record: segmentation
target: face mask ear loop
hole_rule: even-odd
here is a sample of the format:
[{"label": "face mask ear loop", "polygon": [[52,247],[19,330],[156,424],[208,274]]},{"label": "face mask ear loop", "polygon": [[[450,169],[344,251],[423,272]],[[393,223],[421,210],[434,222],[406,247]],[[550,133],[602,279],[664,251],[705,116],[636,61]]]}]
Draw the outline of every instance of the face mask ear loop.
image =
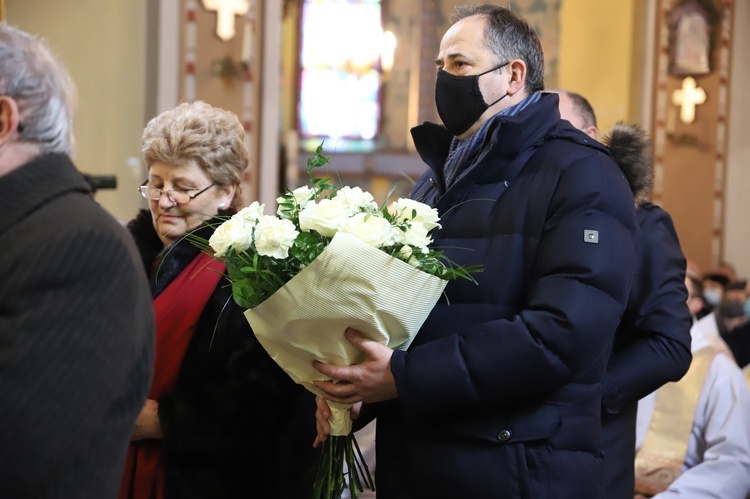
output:
[{"label": "face mask ear loop", "polygon": [[[479,76],[481,76],[490,72],[501,69],[506,66],[510,63],[510,61],[503,64],[478,75]],[[509,95],[507,91],[505,94],[492,103],[487,105],[487,109],[488,108],[499,102],[503,99]]]},{"label": "face mask ear loop", "polygon": [[488,73],[498,70],[506,66],[510,63],[510,61],[490,69],[484,72],[477,75],[475,76],[481,76]]},{"label": "face mask ear loop", "polygon": [[509,95],[507,92],[505,94],[492,103],[487,106],[488,108],[499,102],[503,99]]}]

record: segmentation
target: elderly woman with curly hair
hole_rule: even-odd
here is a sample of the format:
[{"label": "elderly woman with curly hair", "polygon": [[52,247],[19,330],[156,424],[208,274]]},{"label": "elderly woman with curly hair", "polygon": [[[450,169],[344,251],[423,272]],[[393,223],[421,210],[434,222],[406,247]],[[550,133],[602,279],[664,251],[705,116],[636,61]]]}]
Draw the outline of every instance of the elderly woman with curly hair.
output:
[{"label": "elderly woman with curly hair", "polygon": [[149,121],[142,135],[142,152],[148,168],[148,178],[139,189],[150,205],[127,225],[137,242],[151,287],[157,327],[155,374],[148,399],[136,421],[120,492],[120,499],[181,498],[298,498],[310,495],[309,474],[315,430],[312,418],[298,417],[312,413],[315,401],[310,393],[294,383],[271,359],[256,340],[239,307],[234,303],[223,266],[203,253],[183,236],[190,232],[208,240],[216,225],[214,217],[230,215],[243,206],[240,179],[248,163],[243,127],[233,113],[200,102],[182,104]]}]

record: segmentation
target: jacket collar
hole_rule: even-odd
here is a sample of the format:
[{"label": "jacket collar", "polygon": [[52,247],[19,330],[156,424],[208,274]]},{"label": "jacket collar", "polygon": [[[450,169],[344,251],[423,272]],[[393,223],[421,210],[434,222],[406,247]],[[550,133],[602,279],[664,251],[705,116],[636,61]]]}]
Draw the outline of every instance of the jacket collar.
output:
[{"label": "jacket collar", "polygon": [[26,216],[53,199],[70,192],[77,192],[90,195],[92,191],[82,175],[76,168],[67,154],[54,153],[40,156],[30,161],[24,165],[0,177],[0,213],[4,214],[0,220],[0,234],[4,233],[10,227],[23,220]]}]

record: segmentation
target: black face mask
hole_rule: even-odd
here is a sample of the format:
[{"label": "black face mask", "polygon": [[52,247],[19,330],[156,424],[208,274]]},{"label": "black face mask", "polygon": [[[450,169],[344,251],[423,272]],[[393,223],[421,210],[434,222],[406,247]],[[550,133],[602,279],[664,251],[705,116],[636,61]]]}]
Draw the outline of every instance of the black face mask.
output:
[{"label": "black face mask", "polygon": [[487,109],[507,96],[507,93],[492,103],[486,103],[479,87],[479,77],[483,75],[501,68],[509,64],[506,63],[476,75],[462,76],[453,75],[444,70],[438,70],[435,91],[435,100],[439,115],[447,129],[455,136],[461,135],[471,127]]}]

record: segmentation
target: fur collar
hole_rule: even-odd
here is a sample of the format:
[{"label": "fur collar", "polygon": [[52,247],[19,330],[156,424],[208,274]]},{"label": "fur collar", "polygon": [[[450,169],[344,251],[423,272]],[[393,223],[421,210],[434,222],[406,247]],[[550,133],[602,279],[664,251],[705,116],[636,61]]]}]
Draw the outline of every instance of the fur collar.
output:
[{"label": "fur collar", "polygon": [[653,159],[650,141],[646,132],[637,125],[630,125],[618,122],[603,140],[604,144],[609,147],[611,155],[625,176],[631,188],[637,206],[648,200],[651,190],[653,181]]}]

